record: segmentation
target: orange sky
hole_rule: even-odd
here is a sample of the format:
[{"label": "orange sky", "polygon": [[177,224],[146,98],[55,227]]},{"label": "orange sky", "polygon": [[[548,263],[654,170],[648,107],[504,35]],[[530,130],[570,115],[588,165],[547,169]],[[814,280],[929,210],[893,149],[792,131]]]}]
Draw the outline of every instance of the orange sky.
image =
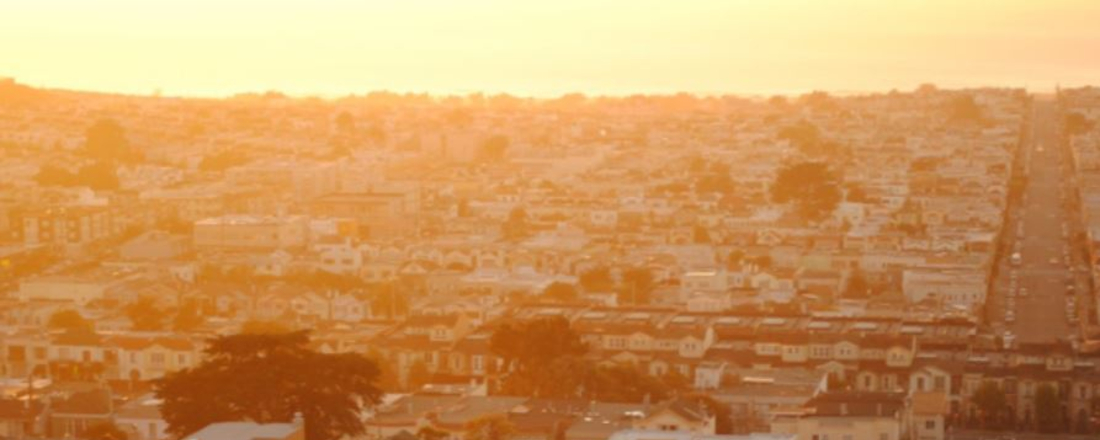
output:
[{"label": "orange sky", "polygon": [[33,85],[146,94],[158,89],[169,95],[218,95],[275,89],[294,94],[338,95],[383,89],[437,93],[496,92],[545,96],[574,91],[596,94],[668,92],[797,93],[815,89],[846,91],[909,89],[925,81],[945,86],[1008,85],[1042,89],[1100,81],[1100,0],[715,0],[550,0],[4,0],[0,10],[0,74]]}]

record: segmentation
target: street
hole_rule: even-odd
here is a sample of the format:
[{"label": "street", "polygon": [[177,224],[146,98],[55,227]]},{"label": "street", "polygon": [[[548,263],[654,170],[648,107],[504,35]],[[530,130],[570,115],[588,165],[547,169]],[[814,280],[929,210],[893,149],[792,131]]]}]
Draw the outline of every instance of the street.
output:
[{"label": "street", "polygon": [[1067,211],[1065,202],[1069,193],[1066,164],[1068,152],[1059,141],[1060,118],[1055,102],[1035,99],[1031,133],[1022,152],[1027,178],[1022,197],[1018,204],[1009,206],[1004,237],[1006,246],[990,298],[987,303],[987,316],[995,327],[1004,329],[1020,343],[1047,342],[1075,337],[1078,318],[1085,307],[1087,283],[1084,275],[1073,271],[1080,263],[1080,252],[1071,248],[1071,238],[1080,230],[1080,226]]}]

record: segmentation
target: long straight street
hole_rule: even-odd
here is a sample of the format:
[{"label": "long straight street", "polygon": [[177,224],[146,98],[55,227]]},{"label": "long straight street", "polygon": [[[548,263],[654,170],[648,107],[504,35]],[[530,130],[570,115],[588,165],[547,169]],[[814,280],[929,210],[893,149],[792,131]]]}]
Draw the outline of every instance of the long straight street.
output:
[{"label": "long straight street", "polygon": [[1022,198],[1008,208],[1004,238],[1006,252],[1001,260],[993,293],[988,300],[987,315],[991,322],[1021,343],[1066,340],[1076,336],[1079,317],[1086,306],[1084,294],[1087,284],[1083,275],[1075,271],[1080,262],[1081,254],[1071,247],[1071,239],[1081,227],[1067,211],[1066,199],[1072,189],[1068,185],[1068,152],[1059,140],[1060,121],[1058,108],[1054,102],[1037,98],[1034,104],[1030,134],[1025,141],[1021,152],[1026,178]]}]

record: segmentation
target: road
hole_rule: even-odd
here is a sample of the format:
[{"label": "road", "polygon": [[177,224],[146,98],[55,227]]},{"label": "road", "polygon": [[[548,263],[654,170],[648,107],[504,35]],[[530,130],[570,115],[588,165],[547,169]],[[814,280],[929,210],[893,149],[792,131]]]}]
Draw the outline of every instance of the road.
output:
[{"label": "road", "polygon": [[[1070,238],[1080,230],[1080,226],[1068,212],[1067,197],[1071,190],[1069,183],[1068,151],[1059,140],[1060,121],[1059,112],[1054,102],[1036,99],[1034,103],[1029,136],[1025,140],[1021,154],[1025,164],[1027,179],[1020,202],[1009,207],[1005,231],[1006,251],[1003,259],[998,262],[998,275],[987,303],[987,316],[994,327],[1010,331],[1019,343],[1047,342],[1068,339],[1077,335],[1077,319],[1087,301],[1075,299],[1087,289],[1086,277],[1072,269],[1080,264],[1081,254],[1072,250]],[[1019,264],[1014,264],[1010,258],[1015,251],[1021,256]],[[1067,305],[1073,297],[1075,314],[1071,315]]]}]

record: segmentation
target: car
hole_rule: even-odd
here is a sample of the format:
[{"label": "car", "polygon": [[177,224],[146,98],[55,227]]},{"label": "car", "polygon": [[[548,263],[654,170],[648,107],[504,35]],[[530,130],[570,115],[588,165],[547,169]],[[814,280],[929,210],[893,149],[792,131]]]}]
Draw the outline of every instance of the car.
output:
[{"label": "car", "polygon": [[1026,297],[1028,294],[1028,290],[1025,288],[1020,288],[1019,291],[1019,295],[1023,297]]},{"label": "car", "polygon": [[1050,257],[1049,263],[1052,265],[1058,265],[1059,263],[1059,259],[1056,257],[1052,257],[1051,259]]}]

